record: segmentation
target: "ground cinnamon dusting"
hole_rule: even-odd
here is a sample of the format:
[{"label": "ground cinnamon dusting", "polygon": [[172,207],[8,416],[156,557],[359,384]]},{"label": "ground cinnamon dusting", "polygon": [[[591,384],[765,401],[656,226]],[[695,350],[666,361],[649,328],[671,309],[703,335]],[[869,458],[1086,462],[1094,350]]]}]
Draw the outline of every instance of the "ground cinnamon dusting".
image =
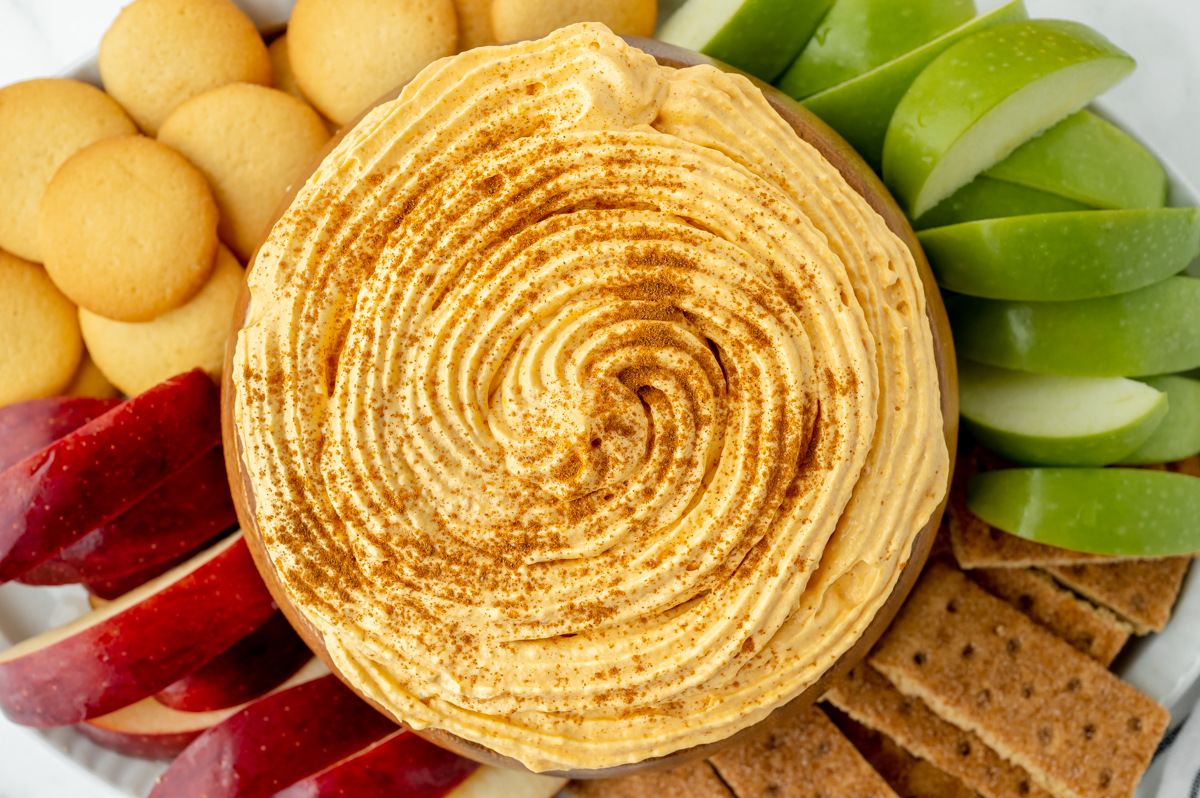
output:
[{"label": "ground cinnamon dusting", "polygon": [[263,535],[287,591],[324,636],[336,665],[358,688],[414,726],[435,725],[519,759],[533,768],[598,767],[659,755],[733,734],[812,684],[861,633],[890,591],[914,536],[937,504],[946,463],[930,334],[913,258],[868,205],[779,119],[749,83],[708,68],[668,71],[594,24],[503,50],[479,50],[436,64],[352,131],[304,187],[253,265],[251,324],[240,335],[234,369],[238,423]]}]

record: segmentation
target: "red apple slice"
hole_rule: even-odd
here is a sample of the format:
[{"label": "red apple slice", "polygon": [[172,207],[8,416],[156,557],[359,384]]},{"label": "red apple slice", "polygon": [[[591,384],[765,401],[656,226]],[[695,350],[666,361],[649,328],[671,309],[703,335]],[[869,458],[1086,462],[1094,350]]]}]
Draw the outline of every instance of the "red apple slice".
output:
[{"label": "red apple slice", "polygon": [[0,708],[13,722],[40,727],[71,724],[114,711],[153,694],[216,657],[266,621],[277,608],[256,570],[243,536],[239,533],[203,552],[182,565],[73,622],[25,641],[0,654]]},{"label": "red apple slice", "polygon": [[397,725],[357,697],[332,674],[257,701],[200,736],[165,771],[150,794],[151,798],[264,798],[338,762],[396,731]]},{"label": "red apple slice", "polygon": [[441,798],[448,795],[480,766],[476,763],[442,749],[405,730],[398,731],[319,772],[297,782],[276,794],[274,798],[321,798],[327,796],[353,796],[357,798]]},{"label": "red apple slice", "polygon": [[83,397],[53,397],[26,401],[0,408],[0,473],[97,417],[102,415],[121,403],[118,399],[99,399]]},{"label": "red apple slice", "polygon": [[146,569],[112,579],[82,583],[91,595],[107,601],[111,601],[156,578],[189,560],[209,546],[205,543],[166,562],[152,566]]},{"label": "red apple slice", "polygon": [[217,446],[115,519],[84,536],[52,557],[18,577],[19,581],[32,585],[53,585],[111,580],[170,561],[193,550],[234,526],[237,520],[225,470],[223,451]]},{"label": "red apple slice", "polygon": [[44,561],[99,526],[112,520],[220,442],[219,399],[216,384],[200,369],[171,378],[91,421],[0,474],[0,582],[8,581]]},{"label": "red apple slice", "polygon": [[288,679],[312,657],[312,653],[291,626],[281,611],[277,611],[263,625],[207,664],[170,685],[156,695],[156,700],[168,707],[186,712],[201,712],[235,706],[264,695]]},{"label": "red apple slice", "polygon": [[[76,729],[98,744],[122,754],[150,759],[172,759],[204,732],[231,717],[246,707],[248,703],[224,709],[200,712],[187,712],[165,706],[153,696],[111,713],[77,724]],[[272,692],[281,691],[329,674],[329,670],[320,659],[312,658],[303,667]]]}]

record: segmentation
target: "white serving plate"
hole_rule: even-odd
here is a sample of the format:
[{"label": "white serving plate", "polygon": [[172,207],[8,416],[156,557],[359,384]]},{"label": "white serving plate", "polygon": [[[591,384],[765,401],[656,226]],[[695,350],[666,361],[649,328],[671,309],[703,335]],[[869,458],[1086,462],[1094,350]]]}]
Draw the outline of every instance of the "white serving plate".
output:
[{"label": "white serving plate", "polygon": [[[1173,724],[1181,721],[1192,702],[1181,702],[1200,675],[1200,568],[1189,569],[1171,621],[1163,632],[1133,640],[1113,665],[1115,673],[1172,710]],[[25,639],[88,613],[87,594],[81,586],[32,588],[14,582],[0,586],[0,652]],[[47,729],[29,729],[96,776],[120,790],[137,798],[147,795],[166,765],[121,755],[96,745],[71,727]],[[265,33],[284,28],[295,0],[235,0]],[[1169,206],[1174,207],[1200,207],[1200,196],[1181,173],[1155,153],[1166,171],[1169,182]],[[95,54],[66,71],[63,75],[101,86],[97,60]],[[1157,781],[1154,767],[1137,792],[1137,798],[1151,798]],[[1100,101],[1090,109],[1126,129]],[[1200,278],[1200,256],[1188,267],[1188,274]],[[1153,154],[1155,149],[1128,130]]]}]

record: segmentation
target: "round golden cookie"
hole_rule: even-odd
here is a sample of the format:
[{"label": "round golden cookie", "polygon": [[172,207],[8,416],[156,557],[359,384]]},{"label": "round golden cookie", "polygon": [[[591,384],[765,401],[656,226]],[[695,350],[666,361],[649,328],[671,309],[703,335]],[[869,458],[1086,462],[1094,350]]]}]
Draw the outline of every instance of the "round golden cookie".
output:
[{"label": "round golden cookie", "polygon": [[72,396],[98,398],[114,398],[120,395],[120,391],[107,379],[85,349],[80,363],[71,381],[61,393],[65,396]]},{"label": "round golden cookie", "polygon": [[497,41],[504,42],[543,37],[560,28],[574,23],[589,21],[603,23],[618,35],[653,36],[657,14],[657,3],[653,0],[492,0],[491,15],[493,31]]},{"label": "round golden cookie", "polygon": [[463,51],[482,46],[492,45],[497,43],[492,30],[491,11],[492,0],[454,0],[457,14],[459,34],[458,49]]},{"label": "round golden cookie", "polygon": [[207,91],[179,106],[163,123],[157,139],[184,155],[204,175],[211,187],[220,212],[219,237],[239,258],[248,262],[288,189],[330,137],[321,117],[306,103],[275,89],[238,83]]},{"label": "round golden cookie", "polygon": [[458,36],[457,22],[453,0],[297,0],[288,27],[288,52],[295,79],[304,95],[326,116],[343,126],[386,93],[407,82],[433,60],[454,54]]},{"label": "round golden cookie", "polygon": [[180,154],[143,135],[106,139],[88,146],[68,159],[53,177],[42,199],[39,226],[46,268],[56,285],[75,303],[103,316],[124,321],[148,321],[187,302],[208,279],[216,253],[218,210],[205,178]]},{"label": "round golden cookie", "polygon": [[57,168],[76,151],[98,140],[137,132],[136,126],[114,100],[95,87],[74,80],[50,78],[26,81],[0,88],[0,247],[28,260],[42,262],[37,223],[41,197]]},{"label": "round golden cookie", "polygon": [[0,406],[30,399],[56,395],[70,382],[80,362],[82,345],[75,307],[55,286],[41,266],[0,250]]},{"label": "round golden cookie", "polygon": [[105,89],[128,111],[142,130],[153,136],[164,119],[181,103],[205,91],[234,81],[271,85],[271,69],[267,48],[253,23],[231,0],[138,0],[125,7],[101,40],[99,66]]},{"label": "round golden cookie", "polygon": [[[273,79],[273,88],[286,93],[308,104],[308,100],[300,90],[295,80],[289,59],[286,32],[272,41],[268,48],[271,60]],[[340,129],[340,125],[317,112],[322,122],[330,134],[334,134]]]},{"label": "round golden cookie", "polygon": [[242,283],[243,269],[229,250],[222,245],[212,277],[190,302],[147,323],[127,323],[110,320],[80,308],[79,321],[89,352],[105,376],[126,394],[136,395],[172,376],[199,367],[218,380],[222,369],[224,351],[234,307]]},{"label": "round golden cookie", "polygon": [[307,101],[296,83],[289,59],[288,52],[287,36],[286,32],[277,37],[269,44],[268,49],[272,72],[272,87],[284,92],[300,100]]}]

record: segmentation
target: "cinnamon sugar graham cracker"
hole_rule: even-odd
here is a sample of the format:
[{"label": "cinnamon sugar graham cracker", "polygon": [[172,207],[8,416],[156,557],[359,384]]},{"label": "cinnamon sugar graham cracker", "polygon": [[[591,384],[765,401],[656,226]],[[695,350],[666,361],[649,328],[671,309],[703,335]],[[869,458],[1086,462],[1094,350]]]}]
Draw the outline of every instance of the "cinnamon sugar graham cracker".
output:
[{"label": "cinnamon sugar graham cracker", "polygon": [[915,757],[888,736],[858,723],[836,707],[825,706],[827,713],[841,731],[862,754],[867,761],[902,798],[977,798],[978,793],[953,776],[938,768],[926,760]]},{"label": "cinnamon sugar graham cracker", "polygon": [[570,798],[733,798],[733,795],[717,776],[712,767],[707,761],[700,760],[687,763],[669,770],[639,773],[611,779],[572,781],[563,793]]},{"label": "cinnamon sugar graham cracker", "polygon": [[1049,566],[1045,569],[1057,580],[1086,598],[1109,608],[1132,624],[1137,634],[1143,635],[1153,631],[1162,631],[1170,618],[1171,611],[1192,557],[1182,556],[1153,560],[1138,560],[1119,563],[1099,563],[1062,566]]},{"label": "cinnamon sugar graham cracker", "polygon": [[948,566],[936,564],[928,568],[893,624],[870,657],[871,664],[907,695],[919,697],[942,718],[974,733],[1001,756],[1027,769],[1034,781],[1062,798],[1121,798],[1132,795],[1170,718],[1162,707],[1001,600],[994,597]]},{"label": "cinnamon sugar graham cracker", "polygon": [[811,706],[798,716],[776,727],[769,735],[721,752],[710,759],[717,772],[738,798],[897,798],[896,794],[819,708]]},{"label": "cinnamon sugar graham cracker", "polygon": [[[967,574],[991,594],[1002,599],[1085,654],[1106,666],[1110,665],[1134,631],[1133,627],[1106,609],[1096,607],[1056,584],[1048,575],[1033,569],[1004,569],[975,569]],[[1090,569],[1104,566],[1079,566]],[[1133,564],[1125,564],[1119,567],[1128,567]]]},{"label": "cinnamon sugar graham cracker", "polygon": [[1050,793],[1038,786],[1024,768],[1006,761],[975,734],[961,729],[939,717],[919,698],[904,695],[882,675],[864,663],[860,663],[826,693],[824,699],[862,725],[887,735],[909,752],[948,774],[986,798],[1049,798]]}]

